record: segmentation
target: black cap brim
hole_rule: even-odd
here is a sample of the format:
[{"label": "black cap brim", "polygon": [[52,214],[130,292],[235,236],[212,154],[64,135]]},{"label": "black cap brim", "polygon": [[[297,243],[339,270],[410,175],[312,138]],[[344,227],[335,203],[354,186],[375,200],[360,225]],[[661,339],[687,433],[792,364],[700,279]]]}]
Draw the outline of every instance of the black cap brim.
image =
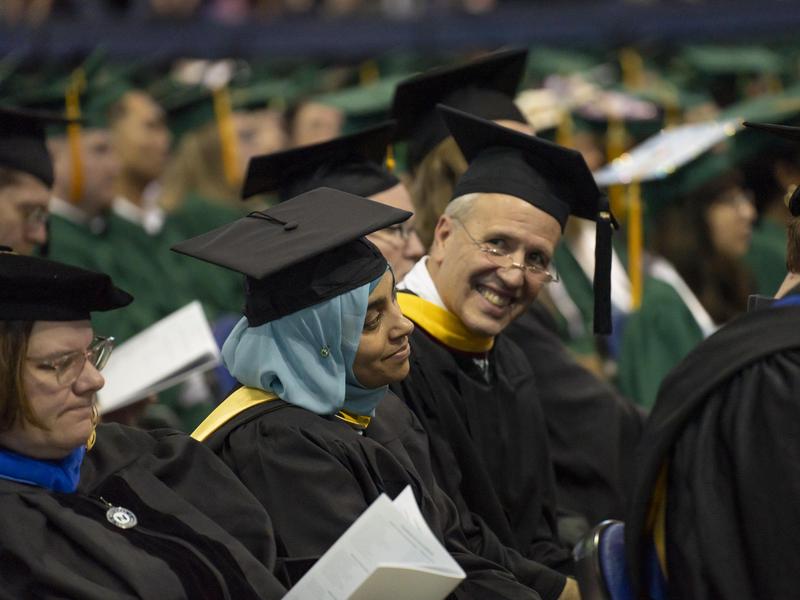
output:
[{"label": "black cap brim", "polygon": [[279,191],[293,187],[301,180],[311,180],[316,170],[325,164],[340,163],[347,160],[361,160],[378,164],[382,164],[393,135],[395,125],[392,120],[347,136],[342,136],[322,143],[305,146],[267,155],[257,156],[250,160],[242,191],[242,199],[258,194]]},{"label": "black cap brim", "polygon": [[411,213],[357,196],[329,188],[319,188],[262,211],[258,211],[231,223],[172,246],[172,250],[236,271],[258,280],[287,269],[306,259],[326,252],[373,232],[408,219]]},{"label": "black cap brim", "polygon": [[108,275],[87,270],[42,258],[17,254],[0,247],[0,320],[45,321],[72,321],[90,319],[90,312],[111,310],[128,305],[133,299],[131,295],[115,286]]},{"label": "black cap brim", "polygon": [[72,122],[61,115],[56,113],[19,107],[0,106],[0,166],[30,174],[40,180],[48,187],[52,186],[54,178],[52,161],[45,143],[46,138],[45,129],[48,125],[64,125]]},{"label": "black cap brim", "polygon": [[230,224],[173,246],[174,251],[225,267],[246,275],[245,314],[251,327],[256,326],[282,317],[332,298],[373,280],[386,270],[387,263],[376,247],[362,236],[408,219],[411,213],[357,196],[329,188],[320,188],[296,197],[262,212],[255,212]]},{"label": "black cap brim", "polygon": [[763,131],[788,140],[800,142],[800,127],[776,124],[762,123],[754,123],[745,121],[743,125],[749,128]]},{"label": "black cap brim", "polygon": [[398,84],[393,101],[391,116],[397,121],[396,139],[408,141],[408,160],[412,169],[440,142],[447,138],[447,131],[436,111],[436,105],[443,102],[491,120],[506,119],[525,122],[524,116],[512,102],[523,75],[528,51],[516,49],[495,52],[461,65],[437,68],[410,78]]}]

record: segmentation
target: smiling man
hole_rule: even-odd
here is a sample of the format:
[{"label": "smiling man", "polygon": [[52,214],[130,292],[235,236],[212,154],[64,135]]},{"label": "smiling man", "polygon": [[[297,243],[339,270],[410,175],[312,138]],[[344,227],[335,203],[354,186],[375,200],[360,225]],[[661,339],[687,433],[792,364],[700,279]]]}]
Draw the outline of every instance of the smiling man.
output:
[{"label": "smiling man", "polygon": [[[535,586],[544,599],[578,597],[574,581],[565,577],[573,569],[569,553],[558,539],[555,510],[556,498],[545,423],[528,360],[512,341],[500,333],[528,308],[543,286],[557,277],[549,264],[569,214],[597,220],[603,241],[610,235],[611,216],[582,157],[576,152],[453,109],[440,108],[449,128],[470,166],[456,186],[453,200],[437,223],[430,254],[417,263],[401,285],[398,300],[406,316],[418,325],[411,337],[412,352],[410,374],[395,390],[417,414],[429,435],[438,481],[460,508],[463,521],[473,521],[492,530],[506,546],[553,569],[540,576]],[[608,266],[608,257],[602,251],[597,264]],[[607,277],[607,271],[601,272],[598,282]]]}]

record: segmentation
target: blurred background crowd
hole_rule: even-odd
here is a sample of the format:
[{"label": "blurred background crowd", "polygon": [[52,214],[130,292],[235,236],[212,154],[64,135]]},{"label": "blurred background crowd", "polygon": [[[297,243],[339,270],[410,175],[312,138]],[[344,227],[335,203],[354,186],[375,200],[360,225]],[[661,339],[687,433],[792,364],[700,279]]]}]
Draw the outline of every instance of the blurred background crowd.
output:
[{"label": "blurred background crowd", "polygon": [[[746,308],[748,293],[773,294],[785,273],[786,216],[782,199],[800,177],[797,151],[741,130],[744,119],[790,124],[800,121],[800,46],[792,37],[791,2],[667,3],[504,2],[497,0],[131,0],[111,1],[5,0],[0,3],[0,104],[53,111],[82,119],[84,124],[49,131],[56,176],[46,239],[42,211],[26,215],[29,237],[14,244],[18,250],[48,253],[52,258],[107,272],[138,298],[135,304],[95,324],[122,341],[197,297],[223,340],[241,306],[239,279],[166,251],[171,244],[230,221],[276,199],[267,195],[242,202],[239,193],[249,159],[354,132],[392,117],[394,87],[405,78],[434,67],[456,64],[523,38],[530,52],[515,102],[538,135],[580,150],[594,172],[665,130],[692,123],[719,123],[725,132],[722,142],[693,152],[689,166],[655,173],[654,183],[619,181],[607,191],[621,227],[615,243],[622,266],[614,282],[616,333],[606,340],[592,336],[590,269],[584,262],[586,233],[581,226],[569,227],[555,261],[562,280],[539,300],[552,312],[554,328],[581,363],[643,407],[651,406],[661,378],[692,346]],[[160,406],[147,408],[154,417],[189,430],[229,391],[231,383],[220,372],[212,383],[172,391]],[[421,166],[409,173],[401,140],[391,152],[393,167],[409,186],[415,206],[420,249],[429,244],[439,209],[429,209],[437,190]],[[397,16],[418,39],[393,46],[370,37],[355,25],[364,15],[383,32]],[[652,32],[615,30],[613,23],[599,20],[586,44],[576,41],[605,3]],[[271,22],[262,42],[270,44],[270,33],[302,14],[304,20],[280,50],[260,51],[257,21]],[[525,39],[526,21],[535,28],[539,10],[560,27],[569,43],[542,43],[534,36]],[[437,159],[457,171],[465,167],[443,149]],[[686,148],[674,143],[659,150],[667,162]],[[170,20],[155,38],[147,35],[155,18]],[[673,18],[659,31],[657,17],[666,6]],[[341,16],[340,25],[314,28],[327,16]],[[501,28],[510,14],[516,19],[507,40]],[[425,38],[426,25],[450,36]],[[451,28],[465,22],[474,27],[460,36]],[[678,276],[677,280],[653,258],[663,258]],[[486,13],[482,18],[458,21],[466,13]],[[409,243],[405,231],[396,241],[398,248]],[[469,37],[487,23],[480,40]],[[212,22],[212,29],[191,29]]]}]

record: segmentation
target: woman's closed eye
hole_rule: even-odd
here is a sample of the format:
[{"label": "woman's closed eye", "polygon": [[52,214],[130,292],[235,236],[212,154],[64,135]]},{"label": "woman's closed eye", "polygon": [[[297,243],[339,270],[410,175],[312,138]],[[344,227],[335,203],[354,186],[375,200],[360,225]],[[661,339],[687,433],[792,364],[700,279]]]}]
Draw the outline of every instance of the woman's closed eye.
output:
[{"label": "woman's closed eye", "polygon": [[382,317],[382,313],[378,312],[373,315],[368,315],[365,321],[364,326],[364,330],[372,331],[377,329],[381,323]]}]

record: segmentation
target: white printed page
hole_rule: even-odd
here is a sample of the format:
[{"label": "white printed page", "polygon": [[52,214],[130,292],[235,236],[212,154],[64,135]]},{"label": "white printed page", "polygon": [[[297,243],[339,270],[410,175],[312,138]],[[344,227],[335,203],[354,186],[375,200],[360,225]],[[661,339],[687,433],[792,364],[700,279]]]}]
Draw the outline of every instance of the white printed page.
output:
[{"label": "white printed page", "polygon": [[[419,512],[412,491],[408,488],[398,497],[401,508],[396,507],[385,495],[381,495],[288,593],[285,598],[289,600],[345,600],[359,598],[377,600],[442,600],[466,575],[434,536]],[[404,514],[409,512],[416,513],[420,516],[409,519]],[[409,496],[414,508],[409,508]]]},{"label": "white printed page", "polygon": [[219,364],[219,350],[199,301],[194,301],[168,316],[115,348],[103,372],[107,385],[97,394],[101,413],[108,412],[180,382],[194,372],[211,368]]}]

